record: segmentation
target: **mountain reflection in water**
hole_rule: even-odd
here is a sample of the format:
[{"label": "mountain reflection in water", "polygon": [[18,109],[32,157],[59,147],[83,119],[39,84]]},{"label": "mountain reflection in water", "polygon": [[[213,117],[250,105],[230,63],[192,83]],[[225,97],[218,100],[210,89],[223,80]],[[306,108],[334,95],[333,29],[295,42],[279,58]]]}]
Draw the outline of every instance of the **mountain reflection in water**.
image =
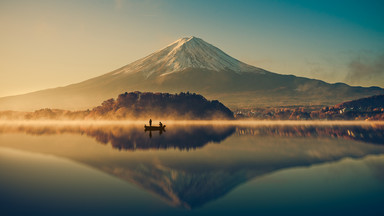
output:
[{"label": "mountain reflection in water", "polygon": [[[384,154],[384,126],[307,126],[303,125],[287,126],[259,126],[167,125],[167,131],[161,134],[154,132],[151,139],[142,126],[133,125],[127,126],[100,125],[84,126],[18,126],[2,125],[0,129],[0,134],[19,133],[42,136],[47,135],[76,134],[85,135],[95,139],[98,143],[109,144],[115,149],[128,151],[113,151],[105,154],[105,148],[95,148],[93,144],[78,146],[79,151],[68,149],[73,147],[51,143],[43,144],[43,150],[36,150],[29,144],[0,144],[0,146],[10,147],[30,151],[43,151],[43,153],[71,159],[90,166],[126,181],[130,182],[155,194],[171,205],[187,208],[198,208],[209,202],[222,197],[241,184],[279,170],[336,161],[346,158],[360,158],[373,154]],[[196,150],[194,151],[173,151],[173,149],[182,150]],[[208,143],[220,143],[220,145],[212,145]]]}]

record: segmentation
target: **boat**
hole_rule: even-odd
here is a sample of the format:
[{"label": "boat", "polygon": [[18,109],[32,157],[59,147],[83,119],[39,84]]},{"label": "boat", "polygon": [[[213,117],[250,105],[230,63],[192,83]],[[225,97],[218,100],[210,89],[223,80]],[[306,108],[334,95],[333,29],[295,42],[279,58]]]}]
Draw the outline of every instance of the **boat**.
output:
[{"label": "boat", "polygon": [[160,130],[160,131],[165,130],[166,125],[158,126],[149,126],[145,125],[144,128],[145,126],[145,130],[151,131]]}]

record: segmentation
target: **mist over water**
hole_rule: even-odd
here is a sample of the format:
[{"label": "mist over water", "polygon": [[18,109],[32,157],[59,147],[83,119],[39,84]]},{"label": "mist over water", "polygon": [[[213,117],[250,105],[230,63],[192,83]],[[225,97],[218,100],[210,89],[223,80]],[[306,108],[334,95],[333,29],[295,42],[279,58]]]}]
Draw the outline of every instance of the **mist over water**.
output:
[{"label": "mist over water", "polygon": [[[166,126],[164,131],[145,131],[144,126],[148,120],[134,121],[0,121],[0,192],[0,211],[6,215],[53,215],[83,214],[108,215],[209,215],[216,213],[231,215],[267,214],[272,215],[306,215],[314,213],[335,215],[341,212],[351,214],[376,214],[382,212],[379,204],[383,201],[384,184],[382,176],[384,165],[384,122],[310,121],[162,121]],[[153,126],[162,120],[153,119]],[[333,211],[335,203],[340,205]]]}]

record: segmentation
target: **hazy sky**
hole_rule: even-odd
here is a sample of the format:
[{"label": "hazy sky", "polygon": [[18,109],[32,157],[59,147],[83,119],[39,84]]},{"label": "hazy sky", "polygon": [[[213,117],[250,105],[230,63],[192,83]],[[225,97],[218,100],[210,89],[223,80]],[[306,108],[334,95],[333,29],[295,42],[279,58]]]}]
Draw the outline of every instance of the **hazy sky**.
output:
[{"label": "hazy sky", "polygon": [[111,71],[134,61],[168,45],[179,38],[194,35],[218,47],[233,57],[245,62],[274,72],[322,79],[329,82],[345,82],[355,85],[369,86],[374,85],[384,87],[384,1],[379,0],[343,1],[330,0],[258,1],[190,0],[192,1],[168,0],[138,1],[118,0],[113,1],[89,0],[65,0],[59,1],[49,0],[0,0],[0,96],[12,95],[79,82]]}]

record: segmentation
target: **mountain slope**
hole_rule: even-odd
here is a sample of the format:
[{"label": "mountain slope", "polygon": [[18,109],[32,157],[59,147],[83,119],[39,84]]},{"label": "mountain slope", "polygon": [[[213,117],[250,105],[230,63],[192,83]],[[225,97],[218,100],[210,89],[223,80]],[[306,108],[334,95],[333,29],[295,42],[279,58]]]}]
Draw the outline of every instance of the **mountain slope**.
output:
[{"label": "mountain slope", "polygon": [[154,53],[146,57],[132,63],[111,73],[113,75],[123,76],[127,74],[139,72],[147,78],[151,76],[162,76],[181,71],[188,68],[196,68],[217,71],[231,70],[237,73],[256,71],[262,72],[264,70],[243,63],[231,57],[219,49],[206,42],[201,39],[192,36],[188,38],[182,38],[169,45],[165,48]]},{"label": "mountain slope", "polygon": [[375,95],[377,96],[368,97],[346,102],[344,102],[333,107],[336,109],[341,109],[346,108],[358,110],[377,109],[383,109],[384,107],[384,95]]},{"label": "mountain slope", "polygon": [[317,80],[287,75],[276,74],[244,63],[231,57],[216,47],[196,37],[189,37],[180,39],[160,50],[150,55],[109,73],[75,84],[59,88],[49,89],[22,95],[0,98],[0,110],[10,109],[19,110],[31,110],[46,107],[68,109],[82,109],[96,106],[106,99],[113,97],[124,92],[135,91],[154,91],[176,93],[183,91],[195,92],[203,95],[210,99],[217,99],[230,106],[255,106],[278,105],[309,104],[321,104],[328,105],[335,104],[345,101],[378,94],[384,94],[384,90],[377,87],[366,88],[358,87],[352,87],[342,83],[332,84]]}]

